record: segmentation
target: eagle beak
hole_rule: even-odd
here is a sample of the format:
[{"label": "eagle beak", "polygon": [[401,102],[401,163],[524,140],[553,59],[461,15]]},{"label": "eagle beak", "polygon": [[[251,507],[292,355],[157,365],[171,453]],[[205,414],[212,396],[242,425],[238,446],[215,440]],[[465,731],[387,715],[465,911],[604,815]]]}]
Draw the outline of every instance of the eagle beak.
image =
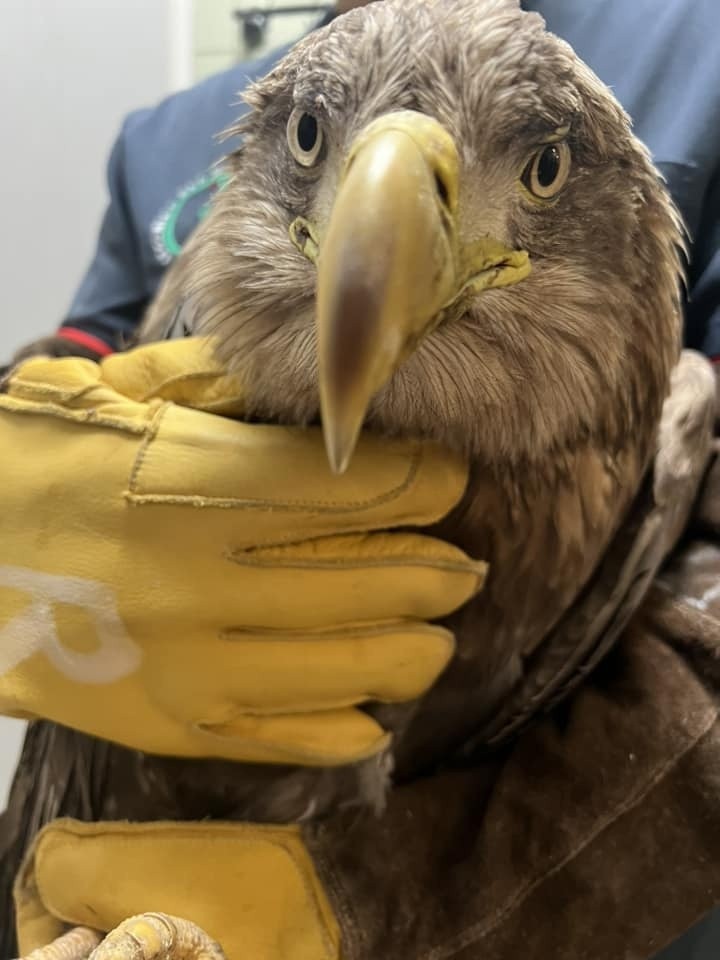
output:
[{"label": "eagle beak", "polygon": [[332,471],[342,473],[347,468],[371,400],[420,341],[442,318],[442,311],[465,291],[509,284],[530,272],[527,253],[510,250],[487,236],[460,250],[458,239],[457,216],[459,185],[459,158],[453,139],[437,121],[416,112],[404,111],[387,115],[371,123],[357,138],[348,155],[327,228],[321,241],[318,262],[317,329],[321,412],[327,452]]}]

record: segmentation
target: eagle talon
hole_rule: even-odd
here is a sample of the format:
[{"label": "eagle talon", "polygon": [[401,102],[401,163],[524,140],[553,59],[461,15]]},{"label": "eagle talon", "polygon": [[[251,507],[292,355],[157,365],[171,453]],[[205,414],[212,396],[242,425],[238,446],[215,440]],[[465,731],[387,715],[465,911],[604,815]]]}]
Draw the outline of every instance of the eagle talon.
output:
[{"label": "eagle talon", "polygon": [[90,960],[225,960],[223,950],[201,928],[187,920],[160,913],[147,913],[127,919],[107,936],[91,955]]},{"label": "eagle talon", "polygon": [[187,920],[160,913],[147,913],[128,918],[103,939],[99,933],[85,928],[76,928],[47,946],[31,953],[23,960],[226,960],[223,950],[201,928]]},{"label": "eagle talon", "polygon": [[26,956],[23,960],[86,960],[101,941],[102,937],[97,931],[84,927],[76,927],[46,946],[35,950]]}]

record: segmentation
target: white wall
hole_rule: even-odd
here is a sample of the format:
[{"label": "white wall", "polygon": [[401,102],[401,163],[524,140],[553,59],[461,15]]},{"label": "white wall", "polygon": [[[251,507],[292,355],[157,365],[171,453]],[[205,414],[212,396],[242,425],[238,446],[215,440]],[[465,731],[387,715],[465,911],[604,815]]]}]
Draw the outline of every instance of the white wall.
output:
[{"label": "white wall", "polygon": [[[54,328],[65,310],[91,254],[105,199],[105,163],[112,140],[124,115],[133,108],[154,102],[191,75],[181,43],[183,11],[187,22],[187,0],[0,0],[0,362],[22,343]],[[0,808],[4,804],[8,780],[15,763],[24,725],[0,718]]]},{"label": "white wall", "polygon": [[0,211],[0,357],[30,337],[52,330],[64,312],[91,254],[105,198],[105,161],[122,117],[132,108],[156,101],[170,89],[170,0],[0,0]]},{"label": "white wall", "polygon": [[262,44],[251,51],[245,44],[240,24],[233,16],[233,11],[261,8],[270,9],[274,6],[285,7],[307,5],[308,0],[222,0],[196,0],[193,13],[193,43],[194,55],[193,64],[195,77],[200,78],[227,68],[241,60],[254,59],[304,34],[320,19],[321,13],[299,14],[269,17]]}]

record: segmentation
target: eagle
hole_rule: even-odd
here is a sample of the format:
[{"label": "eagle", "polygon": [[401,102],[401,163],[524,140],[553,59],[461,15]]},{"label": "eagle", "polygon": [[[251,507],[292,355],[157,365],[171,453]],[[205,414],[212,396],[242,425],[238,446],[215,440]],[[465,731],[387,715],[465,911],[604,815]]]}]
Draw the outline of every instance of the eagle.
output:
[{"label": "eagle", "polygon": [[[392,776],[401,781],[498,743],[569,691],[619,633],[684,522],[688,496],[679,498],[689,407],[707,424],[711,402],[699,363],[681,354],[684,229],[652,159],[610,91],[537,14],[522,11],[517,0],[384,0],[352,11],[300,41],[270,73],[244,93],[251,110],[226,134],[241,141],[224,160],[229,181],[165,278],[139,336],[150,341],[182,332],[206,337],[221,360],[245,384],[248,420],[323,427],[330,469],[349,470],[359,431],[432,440],[466,457],[470,470],[466,493],[452,513],[430,531],[490,565],[483,591],[444,622],[456,637],[456,656],[430,691],[412,707],[371,704],[366,708],[392,733]],[[12,798],[16,816],[14,864],[42,824],[62,814],[87,819],[237,819],[292,822],[310,807],[318,818],[339,804],[382,805],[388,765],[324,771],[149,757],[41,722],[31,729]]]}]

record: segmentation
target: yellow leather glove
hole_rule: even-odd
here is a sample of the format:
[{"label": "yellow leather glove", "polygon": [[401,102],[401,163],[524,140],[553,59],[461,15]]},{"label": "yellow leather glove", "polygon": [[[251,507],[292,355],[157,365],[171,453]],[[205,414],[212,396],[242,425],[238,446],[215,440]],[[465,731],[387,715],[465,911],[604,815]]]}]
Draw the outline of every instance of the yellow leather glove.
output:
[{"label": "yellow leather glove", "polygon": [[228,960],[337,960],[340,956],[340,929],[298,826],[264,826],[236,823],[160,823],[146,824],[108,823],[89,824],[59,819],[41,831],[15,885],[16,919],[21,956],[50,943],[70,928],[83,925],[107,934],[131,916],[152,911],[192,921],[220,944]]},{"label": "yellow leather glove", "polygon": [[339,479],[328,471],[320,431],[244,424],[228,417],[242,417],[242,387],[217,366],[205,340],[181,340],[146,347],[96,363],[75,358],[29,360],[15,371],[0,402],[0,448],[3,462],[0,519],[0,711],[10,715],[47,718],[109,740],[152,753],[313,765],[349,764],[380,751],[387,743],[386,733],[356,705],[371,700],[406,702],[423,694],[447,664],[454,646],[449,632],[429,624],[464,603],[480,587],[485,568],[448,544],[411,532],[382,532],[394,527],[429,524],[444,515],[460,498],[467,480],[464,464],[428,445],[364,438],[348,474]]}]

